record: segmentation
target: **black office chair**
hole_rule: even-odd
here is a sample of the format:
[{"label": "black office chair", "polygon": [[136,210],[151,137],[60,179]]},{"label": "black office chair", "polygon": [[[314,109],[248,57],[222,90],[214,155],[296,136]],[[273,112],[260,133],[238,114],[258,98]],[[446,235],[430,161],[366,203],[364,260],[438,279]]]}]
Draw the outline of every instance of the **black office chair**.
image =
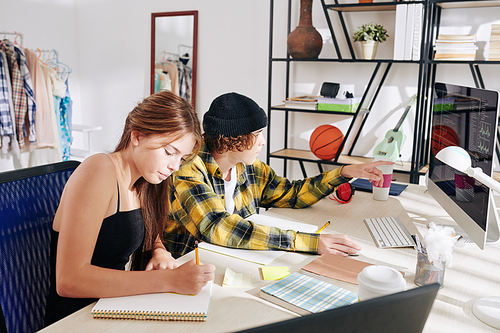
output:
[{"label": "black office chair", "polygon": [[67,161],[58,163],[0,173],[0,332],[16,333],[21,332],[34,332],[43,328],[46,302],[50,283],[50,243],[52,222],[64,187],[68,179],[80,162],[74,161]]}]

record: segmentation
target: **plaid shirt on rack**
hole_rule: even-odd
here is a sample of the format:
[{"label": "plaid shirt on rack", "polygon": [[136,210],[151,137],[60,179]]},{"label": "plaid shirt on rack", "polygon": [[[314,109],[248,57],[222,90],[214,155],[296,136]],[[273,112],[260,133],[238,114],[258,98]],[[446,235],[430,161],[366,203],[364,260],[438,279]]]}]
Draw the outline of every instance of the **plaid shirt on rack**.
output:
[{"label": "plaid shirt on rack", "polygon": [[172,175],[171,188],[169,200],[169,219],[164,235],[167,248],[175,258],[193,250],[195,239],[227,247],[260,250],[285,250],[318,253],[319,234],[300,233],[256,224],[244,218],[257,213],[257,207],[303,208],[310,206],[331,193],[340,185],[348,180],[340,175],[341,168],[326,172],[314,177],[298,181],[290,181],[277,175],[269,166],[257,159],[253,165],[245,165],[240,162],[237,166],[237,181],[234,198],[236,214],[229,214],[226,210],[224,184],[221,170],[205,146],[192,161],[184,165]]},{"label": "plaid shirt on rack", "polygon": [[21,76],[23,80],[23,85],[27,99],[27,110],[29,126],[29,140],[32,144],[36,142],[35,119],[36,105],[32,82],[31,78],[27,64],[26,57],[22,49],[15,45],[14,44],[14,48],[17,54],[17,58]]},{"label": "plaid shirt on rack", "polygon": [[6,54],[8,62],[9,71],[11,79],[12,91],[12,95],[15,117],[15,124],[18,143],[20,149],[24,148],[24,125],[27,106],[26,95],[24,89],[24,84],[14,51],[10,47],[11,42],[3,40],[5,41],[0,41],[0,49]]},{"label": "plaid shirt on rack", "polygon": [[5,54],[0,50],[0,110],[0,137],[9,136],[13,134],[13,130],[10,111],[9,100],[9,92],[7,87],[8,83],[7,79],[8,71],[8,65],[4,59],[6,60]]}]

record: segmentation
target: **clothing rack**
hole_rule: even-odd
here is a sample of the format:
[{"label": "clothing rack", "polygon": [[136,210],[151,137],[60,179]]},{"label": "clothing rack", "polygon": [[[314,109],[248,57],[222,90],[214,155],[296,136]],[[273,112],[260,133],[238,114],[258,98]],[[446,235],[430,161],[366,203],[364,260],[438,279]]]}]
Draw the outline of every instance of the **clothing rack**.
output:
[{"label": "clothing rack", "polygon": [[44,53],[48,53],[48,56],[49,58],[52,52],[53,55],[51,59],[58,61],[58,52],[54,49],[48,49],[30,48],[31,51],[36,53],[38,52],[39,54]]},{"label": "clothing rack", "polygon": [[178,57],[179,55],[180,54],[166,51],[161,51],[160,55],[164,55],[166,54],[176,56]]},{"label": "clothing rack", "polygon": [[[33,144],[38,144],[38,136],[36,141],[35,139],[36,133],[30,129],[35,129],[34,122],[34,114],[40,110],[46,110],[41,112],[50,112],[59,111],[60,120],[59,118],[53,126],[59,126],[58,131],[54,138],[42,135],[42,143],[43,147],[49,147],[57,149],[57,153],[61,155],[62,160],[66,160],[70,158],[71,154],[71,137],[72,127],[70,123],[72,111],[72,103],[67,88],[67,81],[72,69],[67,65],[59,61],[58,53],[55,49],[23,48],[23,44],[24,38],[23,34],[16,31],[11,32],[7,31],[0,31],[0,40],[7,39],[12,43],[25,50],[36,54],[40,63],[51,68],[57,74],[59,79],[65,84],[65,94],[61,91],[64,86],[60,83],[58,86],[57,102],[54,98],[55,104],[51,107],[46,103],[42,103],[40,108],[34,108],[35,104],[35,96],[33,91],[33,87],[25,87],[30,85],[23,81],[22,87],[16,86],[17,93],[25,93],[27,97],[27,106],[23,105],[13,110],[17,113],[13,116],[9,114],[12,118],[11,123],[19,127],[14,132],[17,140],[3,141],[6,135],[2,135],[1,154],[13,153],[16,158],[19,158],[19,153],[26,147],[24,137],[29,136],[30,145],[29,149],[34,148]],[[17,125],[16,120],[17,114],[23,112],[26,107],[26,123]],[[56,162],[56,154],[49,156],[40,156],[40,162],[48,160]],[[52,132],[52,129],[43,128],[47,133]],[[26,134],[28,126],[29,123],[30,134]],[[57,95],[50,96],[47,94],[46,99]],[[0,84],[7,84],[8,81],[2,82]],[[49,111],[49,107],[55,109]],[[17,62],[21,61],[19,56]],[[32,80],[31,84],[35,84]],[[40,163],[36,161],[33,163]]]},{"label": "clothing rack", "polygon": [[180,44],[179,43],[178,48],[179,54],[183,54],[188,52],[185,52],[181,51],[181,49],[182,47],[187,48],[191,50],[189,53],[192,53],[193,47],[188,45]]},{"label": "clothing rack", "polygon": [[19,33],[15,31],[13,32],[2,31],[4,32],[0,32],[0,36],[1,35],[5,36],[2,38],[6,38],[7,35],[14,35],[15,37],[14,42],[17,42],[17,37],[20,37],[20,41],[19,45],[23,46],[23,39],[24,37],[22,33]]}]

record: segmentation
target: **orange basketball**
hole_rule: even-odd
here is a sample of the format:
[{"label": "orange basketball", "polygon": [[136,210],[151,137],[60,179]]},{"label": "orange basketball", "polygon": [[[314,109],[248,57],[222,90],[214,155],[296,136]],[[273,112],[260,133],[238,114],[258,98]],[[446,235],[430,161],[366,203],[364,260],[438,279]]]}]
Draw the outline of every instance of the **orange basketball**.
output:
[{"label": "orange basketball", "polygon": [[343,141],[344,137],[343,133],[336,127],[332,125],[321,125],[314,130],[310,138],[309,144],[312,152],[315,156],[321,159],[325,160],[329,160],[334,159],[336,155],[339,148]]},{"label": "orange basketball", "polygon": [[431,149],[434,156],[442,149],[449,146],[459,146],[459,139],[457,133],[453,129],[448,126],[442,125],[436,125],[432,127],[431,140]]}]

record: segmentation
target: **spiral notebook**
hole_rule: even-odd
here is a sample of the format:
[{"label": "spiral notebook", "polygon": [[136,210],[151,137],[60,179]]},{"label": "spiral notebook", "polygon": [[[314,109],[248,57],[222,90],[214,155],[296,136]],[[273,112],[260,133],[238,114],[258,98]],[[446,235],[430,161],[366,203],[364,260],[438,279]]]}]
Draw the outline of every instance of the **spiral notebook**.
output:
[{"label": "spiral notebook", "polygon": [[156,293],[130,296],[107,298],[101,298],[92,309],[92,317],[98,319],[123,319],[175,321],[205,321],[207,317],[209,306],[212,287],[212,280],[196,295],[184,295],[173,293]]}]

